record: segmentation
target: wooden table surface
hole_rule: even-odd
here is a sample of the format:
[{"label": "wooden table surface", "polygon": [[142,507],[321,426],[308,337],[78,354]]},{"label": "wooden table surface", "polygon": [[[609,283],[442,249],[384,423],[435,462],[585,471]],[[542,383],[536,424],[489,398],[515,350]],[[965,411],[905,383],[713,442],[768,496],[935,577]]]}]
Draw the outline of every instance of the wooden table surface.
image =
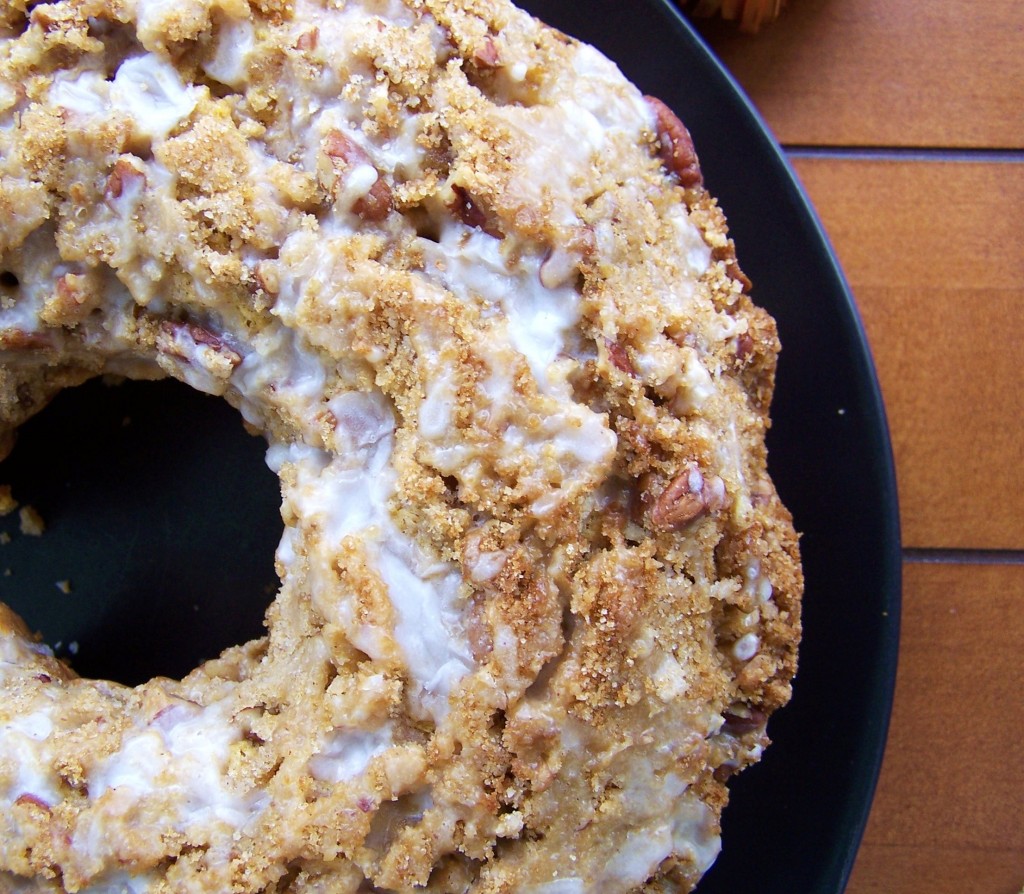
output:
[{"label": "wooden table surface", "polygon": [[904,551],[903,614],[895,704],[879,786],[847,894],[1017,894],[1024,889],[1024,436],[1024,10],[1022,0],[791,0],[779,20],[748,36],[719,21],[698,25],[707,40],[748,93],[785,149],[816,207],[843,266],[867,330],[886,403],[896,461]]}]

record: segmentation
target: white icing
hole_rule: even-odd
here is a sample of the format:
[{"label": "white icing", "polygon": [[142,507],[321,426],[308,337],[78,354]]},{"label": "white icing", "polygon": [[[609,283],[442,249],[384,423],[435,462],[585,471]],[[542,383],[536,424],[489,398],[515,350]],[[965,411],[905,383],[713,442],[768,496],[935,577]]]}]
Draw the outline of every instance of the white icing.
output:
[{"label": "white icing", "polygon": [[449,431],[455,409],[456,397],[451,376],[441,375],[429,383],[425,398],[420,406],[418,416],[418,426],[420,434],[429,440],[436,440],[441,438]]},{"label": "white icing", "polygon": [[736,659],[742,661],[748,661],[756,655],[760,647],[760,639],[755,633],[748,633],[735,642],[732,649],[733,654]]},{"label": "white icing", "polygon": [[670,208],[667,215],[674,227],[677,237],[677,257],[685,260],[687,267],[687,272],[697,280],[706,273],[711,264],[711,249],[705,241],[700,231],[691,220],[685,207],[677,205]]},{"label": "white icing", "polygon": [[402,121],[398,135],[377,147],[375,157],[384,169],[393,171],[398,181],[413,179],[423,174],[424,150],[417,141],[424,128],[424,117],[417,115],[411,115]]},{"label": "white icing", "polygon": [[659,698],[666,703],[671,702],[685,695],[689,687],[689,681],[684,669],[677,659],[670,653],[666,653],[651,676],[651,682]]},{"label": "white icing", "polygon": [[595,116],[603,129],[612,133],[619,131],[631,136],[645,129],[653,129],[654,121],[652,111],[637,89],[627,82],[615,64],[592,46],[580,43],[576,48],[573,64],[574,71],[580,78],[574,82],[573,98],[581,107]]},{"label": "white icing", "polygon": [[53,731],[54,725],[47,711],[37,711],[16,719],[4,725],[5,732],[20,733],[30,739],[37,741],[45,740]]},{"label": "white icing", "polygon": [[150,53],[123,61],[112,82],[108,82],[97,72],[87,71],[75,76],[62,76],[55,80],[50,92],[51,102],[76,114],[91,117],[108,116],[114,113],[127,117],[138,134],[154,139],[165,139],[180,122],[191,114],[198,101],[198,88],[184,85],[177,72],[171,64]]},{"label": "white icing", "polygon": [[563,349],[567,335],[580,320],[579,294],[574,285],[568,284],[548,289],[541,280],[540,269],[545,259],[527,254],[513,261],[503,254],[503,241],[481,231],[454,223],[444,225],[439,243],[423,242],[427,275],[438,280],[463,301],[483,300],[491,313],[500,312],[507,318],[507,334],[512,346],[526,359],[541,391],[550,390],[559,380],[551,366]]},{"label": "white icing", "polygon": [[302,337],[286,326],[269,327],[251,340],[252,350],[232,374],[231,384],[240,397],[239,408],[244,418],[252,424],[263,427],[265,423],[264,414],[267,395],[272,394],[277,401],[293,408],[296,417],[315,421],[319,411],[326,381],[324,366],[312,351],[304,345]]},{"label": "white icing", "polygon": [[197,89],[183,84],[177,72],[171,64],[153,56],[145,56],[126,60],[119,68],[110,91],[111,99],[117,109],[125,111],[132,119],[137,130],[152,138],[164,138],[185,118],[193,111],[197,102]]},{"label": "white icing", "polygon": [[[656,813],[650,821],[634,828],[625,837],[623,843],[615,852],[607,855],[604,874],[589,889],[598,893],[614,885],[616,890],[630,890],[641,885],[654,874],[663,861],[674,854],[693,860],[697,872],[702,873],[708,869],[720,851],[720,841],[711,810],[694,795],[686,790],[686,785],[676,776],[670,774],[661,781],[657,797],[668,809],[666,814]],[[656,809],[652,804],[650,810]]]},{"label": "white icing", "polygon": [[377,169],[373,165],[366,163],[355,165],[346,176],[343,190],[338,197],[339,204],[346,208],[350,207],[359,199],[365,197],[372,187],[377,183],[379,176]]},{"label": "white icing", "polygon": [[309,759],[309,769],[313,776],[321,781],[336,784],[352,779],[364,772],[374,757],[384,752],[392,743],[392,734],[389,726],[378,730],[368,731],[339,729],[330,734],[323,749]]},{"label": "white icing", "polygon": [[762,604],[769,602],[774,594],[774,589],[771,581],[762,571],[760,561],[754,560],[744,570],[743,576],[744,578],[743,589],[745,593],[752,595]]},{"label": "white icing", "polygon": [[710,809],[694,796],[681,797],[675,805],[672,826],[672,841],[674,853],[692,858],[697,873],[702,874],[708,870],[721,852],[721,841],[717,828],[717,824]]},{"label": "white icing", "polygon": [[366,392],[348,391],[337,395],[327,402],[327,407],[336,421],[335,432],[338,453],[363,450],[374,447],[395,432],[394,412],[382,392]]},{"label": "white icing", "polygon": [[[360,101],[346,98],[344,88],[354,75],[372,79],[372,70],[353,55],[361,39],[378,37],[377,20],[358,4],[327,5],[309,0],[299,0],[295,5],[292,45],[315,31],[317,35],[315,54],[324,67],[319,79],[313,83],[288,68],[283,69],[282,88],[289,104],[288,134],[271,134],[269,139],[279,147],[279,157],[288,157],[299,146],[306,171],[315,171],[317,155],[327,133],[338,129],[353,139],[355,132],[350,122],[359,122],[364,116],[364,108]],[[403,125],[398,134],[383,144],[368,146],[361,135],[353,140],[364,148],[379,170],[398,171],[405,176],[415,176],[421,169],[423,151],[416,143],[421,121],[413,115]],[[417,21],[416,13],[398,0],[388,0],[375,6],[375,13],[393,26],[412,27]],[[443,36],[437,28],[437,50],[442,52]]]},{"label": "white icing", "polygon": [[386,583],[397,617],[394,633],[403,653],[411,676],[421,689],[423,703],[434,717],[444,717],[448,695],[455,685],[473,666],[470,649],[461,629],[461,615],[458,610],[461,576],[456,568],[442,563],[425,564],[414,554],[410,556],[412,542],[392,537],[392,542],[378,553],[379,569]]},{"label": "white icing", "polygon": [[231,790],[227,782],[227,766],[232,745],[241,739],[241,733],[229,720],[223,707],[215,705],[204,708],[174,712],[165,718],[158,717],[147,727],[131,729],[126,735],[119,750],[95,766],[88,776],[89,796],[95,801],[122,788],[131,789],[136,797],[158,795],[170,788],[178,789],[182,797],[178,799],[183,813],[173,818],[181,829],[190,824],[217,820],[239,828],[265,806],[265,796],[241,795]]},{"label": "white icing", "polygon": [[[439,243],[423,242],[425,278],[449,289],[460,301],[478,306],[490,328],[477,348],[486,359],[489,373],[479,386],[486,396],[492,425],[501,425],[501,447],[510,456],[532,455],[539,464],[558,463],[565,486],[600,477],[613,456],[617,440],[603,417],[575,401],[567,377],[579,361],[573,357],[569,339],[580,320],[579,294],[573,283],[545,286],[541,273],[546,258],[526,253],[509,258],[503,241],[461,224],[451,223],[444,226]],[[432,454],[432,464],[448,475],[466,472],[468,447],[450,438],[454,429],[455,383],[440,363],[419,414],[420,435],[439,446]],[[526,426],[508,410],[516,396],[514,355],[524,358],[541,394],[552,399],[543,418]],[[562,488],[538,484],[538,494],[530,508],[540,518],[554,510],[567,496]]]},{"label": "white icing", "polygon": [[159,876],[154,873],[145,873],[137,875],[133,875],[126,872],[115,872],[91,883],[87,886],[79,889],[79,894],[145,894],[158,884]]},{"label": "white icing", "polygon": [[588,889],[582,879],[575,877],[567,877],[548,882],[531,885],[520,888],[520,894],[587,894]]},{"label": "white icing", "polygon": [[[287,462],[293,471],[296,482],[285,490],[285,509],[294,511],[304,526],[314,526],[321,532],[317,552],[309,557],[314,597],[321,612],[347,629],[355,645],[373,657],[386,658],[385,644],[390,638],[374,627],[374,619],[359,620],[350,594],[338,592],[333,565],[336,548],[347,537],[356,536],[365,546],[368,559],[386,587],[396,617],[393,634],[408,670],[411,702],[439,722],[447,713],[447,698],[453,686],[474,666],[461,619],[461,575],[456,566],[432,560],[392,522],[387,504],[395,489],[395,472],[390,466],[392,438],[389,426],[382,425],[374,431],[375,442],[360,452],[336,457],[302,444],[272,446],[268,452],[268,464],[279,475]],[[283,562],[294,548],[291,542],[283,542],[277,557]]]},{"label": "white icing", "polygon": [[86,116],[96,116],[104,114],[111,106],[109,96],[109,83],[98,72],[86,71],[72,77],[62,73],[55,78],[50,91],[50,99],[53,104],[76,114]]},{"label": "white icing", "polygon": [[677,399],[680,405],[680,412],[697,412],[715,392],[715,386],[710,374],[701,361],[696,351],[691,349],[685,352],[685,358],[683,370],[678,384]]},{"label": "white icing", "polygon": [[249,20],[230,20],[220,26],[215,53],[202,65],[206,73],[218,81],[231,87],[241,89],[247,84],[249,59],[255,44],[255,34],[253,26]]},{"label": "white icing", "polygon": [[478,583],[489,581],[494,579],[504,566],[508,558],[507,554],[502,551],[479,552],[474,561],[468,565],[471,580]]},{"label": "white icing", "polygon": [[50,805],[57,803],[62,799],[58,789],[58,779],[49,764],[46,748],[42,745],[52,732],[54,725],[46,707],[35,711],[23,718],[14,718],[0,721],[0,766],[7,764],[15,769],[15,775],[10,781],[4,796],[12,802],[22,795],[27,795],[37,798]]}]

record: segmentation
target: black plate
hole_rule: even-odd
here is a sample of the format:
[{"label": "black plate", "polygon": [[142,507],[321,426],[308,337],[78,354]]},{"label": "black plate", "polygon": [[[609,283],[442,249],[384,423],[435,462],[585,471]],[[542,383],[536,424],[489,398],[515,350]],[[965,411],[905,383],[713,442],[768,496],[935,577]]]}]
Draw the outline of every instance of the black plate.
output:
[{"label": "black plate", "polygon": [[523,0],[522,5],[546,22],[605,51],[644,92],[658,96],[675,109],[692,133],[707,185],[726,212],[742,268],[754,282],[753,298],[776,316],[783,345],[769,444],[771,473],[801,532],[806,581],[803,646],[793,702],[770,722],[773,743],[761,764],[734,780],[732,801],[724,816],[723,853],[698,890],[703,894],[837,894],[844,889],[867,817],[885,742],[897,661],[901,566],[896,487],[886,420],[871,357],[853,301],[814,212],[773,138],[738,86],[667,0]]},{"label": "black plate", "polygon": [[[776,316],[784,345],[770,443],[772,472],[801,532],[806,575],[805,636],[793,703],[771,721],[772,746],[761,764],[733,781],[733,801],[724,818],[724,852],[700,888],[702,894],[838,894],[844,887],[866,819],[884,745],[896,663],[900,582],[900,555],[895,483],[883,406],[861,325],[828,243],[780,151],[735,84],[666,0],[525,0],[524,5],[546,21],[603,49],[644,90],[673,105],[693,133],[707,183],[728,214],[743,268],[755,282],[754,297]],[[80,673],[133,684],[154,675],[180,676],[221,649],[260,634],[262,617],[275,589],[272,555],[281,530],[276,480],[263,463],[263,442],[244,433],[234,410],[175,383],[130,383],[113,389],[96,382],[60,395],[50,408],[23,428],[18,448],[0,467],[0,481],[13,484],[17,498],[38,508],[49,528],[39,540],[20,533],[14,515],[0,521],[11,541],[0,548],[0,599],[9,603],[66,656],[72,648]]]}]

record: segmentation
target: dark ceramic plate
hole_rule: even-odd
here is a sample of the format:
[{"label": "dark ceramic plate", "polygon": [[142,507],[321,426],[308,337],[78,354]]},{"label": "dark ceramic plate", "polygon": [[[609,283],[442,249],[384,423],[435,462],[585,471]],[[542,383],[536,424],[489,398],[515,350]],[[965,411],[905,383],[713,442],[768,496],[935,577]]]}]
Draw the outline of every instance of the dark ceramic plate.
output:
[{"label": "dark ceramic plate", "polygon": [[[665,0],[526,0],[524,6],[556,27],[599,46],[646,92],[658,95],[676,109],[693,133],[709,189],[718,197],[729,218],[743,268],[755,282],[754,297],[776,316],[784,346],[770,440],[772,472],[803,536],[806,578],[805,635],[794,701],[769,724],[774,744],[761,764],[733,782],[733,801],[724,818],[724,852],[701,886],[701,894],[837,894],[843,889],[866,819],[884,744],[896,661],[900,580],[900,554],[894,478],[884,413],[868,349],[850,296],[814,215],[773,140],[727,74]],[[0,599],[13,607],[83,674],[134,684],[155,675],[180,676],[204,659],[262,633],[262,616],[276,589],[272,555],[281,531],[277,482],[263,462],[263,441],[245,434],[233,409],[173,382],[131,383],[114,388],[95,382],[62,394],[45,412],[23,427],[17,448],[0,466],[0,482],[13,484],[16,498],[37,508],[49,527],[41,539],[21,534],[16,515],[0,520],[11,541],[0,547]]]}]

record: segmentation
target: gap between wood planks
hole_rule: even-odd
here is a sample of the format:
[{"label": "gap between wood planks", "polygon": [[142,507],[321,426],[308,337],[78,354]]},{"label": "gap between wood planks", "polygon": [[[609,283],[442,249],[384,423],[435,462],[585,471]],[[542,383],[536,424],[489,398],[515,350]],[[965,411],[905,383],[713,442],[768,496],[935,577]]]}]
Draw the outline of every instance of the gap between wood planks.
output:
[{"label": "gap between wood planks", "polygon": [[946,548],[904,548],[902,552],[903,560],[908,563],[927,564],[1020,565],[1024,565],[1024,550],[974,549]]},{"label": "gap between wood planks", "polygon": [[783,144],[782,149],[789,159],[806,159],[827,158],[847,160],[863,160],[913,162],[1024,163],[1024,149],[1018,150],[974,148],[968,149],[933,147],[840,146]]}]

